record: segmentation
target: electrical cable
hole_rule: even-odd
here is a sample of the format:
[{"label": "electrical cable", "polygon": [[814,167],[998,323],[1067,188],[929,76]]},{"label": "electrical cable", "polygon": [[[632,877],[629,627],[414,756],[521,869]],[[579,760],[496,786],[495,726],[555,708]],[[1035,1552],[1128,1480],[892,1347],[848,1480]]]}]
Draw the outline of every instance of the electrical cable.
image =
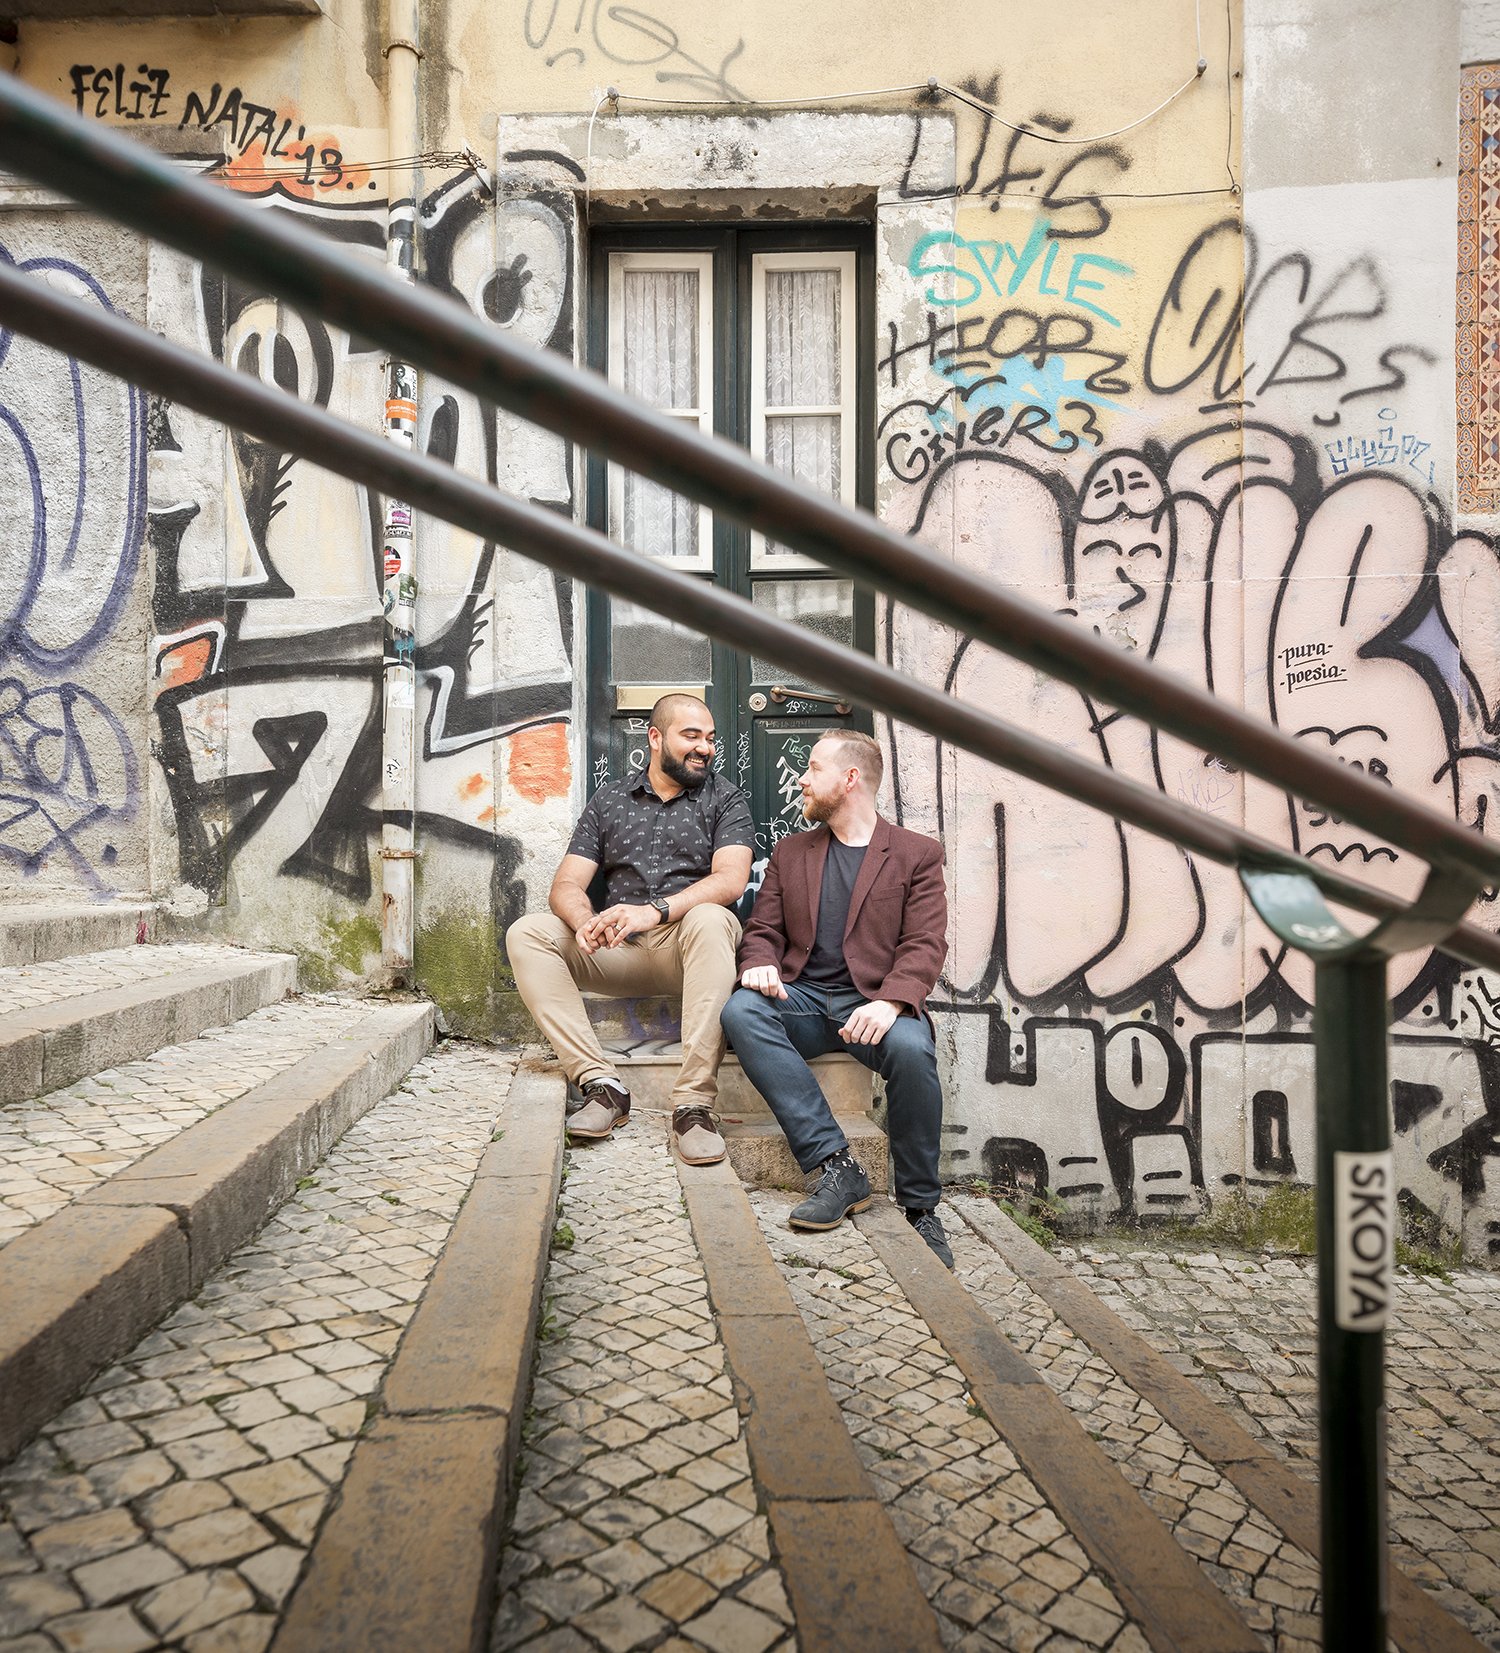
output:
[{"label": "electrical cable", "polygon": [[983,100],[930,76],[926,82],[797,98],[751,99],[678,98],[624,93],[608,87],[596,100],[590,126],[602,102],[619,102],[696,107],[724,106],[757,108],[800,107],[816,103],[859,101],[911,93],[943,94],[982,113],[1006,129],[1060,146],[1079,147],[1101,142],[1136,129],[1166,109],[1207,71],[1208,65],[1202,53],[1201,0],[1194,0],[1196,59],[1195,69],[1177,88],[1152,109],[1128,123],[1105,132],[1081,137],[1066,136],[1039,130],[1035,125],[1018,125],[1006,119],[997,108]]}]

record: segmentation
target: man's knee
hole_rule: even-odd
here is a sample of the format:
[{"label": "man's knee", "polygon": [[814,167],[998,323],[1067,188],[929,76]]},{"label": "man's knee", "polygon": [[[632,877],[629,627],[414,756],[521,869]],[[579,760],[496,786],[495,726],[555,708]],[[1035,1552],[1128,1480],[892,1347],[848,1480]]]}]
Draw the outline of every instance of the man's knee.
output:
[{"label": "man's knee", "polygon": [[505,932],[505,945],[507,956],[513,958],[519,952],[524,952],[537,946],[556,946],[563,925],[551,912],[524,914],[512,922]]},{"label": "man's knee", "polygon": [[721,1023],[732,1038],[738,1033],[747,1032],[764,1019],[768,1002],[763,994],[751,989],[739,987],[734,990],[721,1011]]},{"label": "man's knee", "polygon": [[736,943],[740,933],[740,923],[729,908],[713,903],[703,903],[690,909],[679,922],[681,932],[685,938],[691,936],[726,937]]},{"label": "man's knee", "polygon": [[935,1072],[936,1056],[934,1041],[926,1023],[919,1017],[900,1016],[892,1025],[883,1039],[885,1061],[888,1066],[908,1072],[922,1072],[931,1067]]}]

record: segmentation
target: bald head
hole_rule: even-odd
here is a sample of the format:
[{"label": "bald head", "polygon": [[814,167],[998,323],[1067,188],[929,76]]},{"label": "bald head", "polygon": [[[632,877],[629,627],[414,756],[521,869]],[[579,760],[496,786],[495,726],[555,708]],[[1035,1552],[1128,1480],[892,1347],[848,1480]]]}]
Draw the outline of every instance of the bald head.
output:
[{"label": "bald head", "polygon": [[707,704],[700,699],[684,692],[673,692],[663,695],[653,704],[648,724],[664,736],[685,716],[694,713],[703,714],[700,721],[711,728],[712,721]]}]

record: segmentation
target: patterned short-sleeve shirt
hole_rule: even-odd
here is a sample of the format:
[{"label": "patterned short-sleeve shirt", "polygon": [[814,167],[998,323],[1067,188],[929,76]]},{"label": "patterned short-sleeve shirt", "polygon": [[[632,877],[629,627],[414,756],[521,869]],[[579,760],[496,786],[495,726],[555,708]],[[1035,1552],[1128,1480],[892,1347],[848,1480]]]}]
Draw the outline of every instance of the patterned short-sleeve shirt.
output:
[{"label": "patterned short-sleeve shirt", "polygon": [[607,783],[596,791],[577,821],[568,852],[598,864],[605,876],[607,903],[640,903],[670,896],[709,875],[713,854],[726,847],[754,848],[754,832],[749,803],[741,789],[712,772],[700,787],[663,801],[652,788],[645,769],[625,781]]}]

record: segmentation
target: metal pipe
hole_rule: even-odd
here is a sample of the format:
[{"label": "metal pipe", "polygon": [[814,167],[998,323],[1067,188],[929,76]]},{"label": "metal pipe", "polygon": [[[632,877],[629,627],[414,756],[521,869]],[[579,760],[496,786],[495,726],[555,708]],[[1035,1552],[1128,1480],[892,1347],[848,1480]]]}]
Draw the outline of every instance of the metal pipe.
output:
[{"label": "metal pipe", "polygon": [[923,550],[877,521],[779,476],[740,448],[635,403],[556,354],[514,341],[451,298],[424,287],[403,289],[313,234],[260,213],[213,184],[187,176],[148,149],[83,120],[12,77],[0,76],[0,150],[6,164],[162,241],[310,310],[485,399],[571,439],[582,430],[591,449],[756,528],[1086,693],[1097,703],[1133,714],[1434,864],[1469,868],[1500,884],[1500,847],[1348,766],[1335,763],[1256,718],[1188,685],[1076,624]]},{"label": "metal pipe", "polygon": [[[1332,899],[1379,919],[1397,915],[1406,907],[1400,899],[1309,861],[1103,766],[1085,760],[902,674],[870,657],[774,617],[739,597],[633,554],[594,532],[415,453],[407,452],[258,381],[174,345],[112,313],[83,305],[0,263],[0,322],[226,424],[235,426],[359,483],[403,497],[423,511],[621,597],[643,603],[706,634],[795,669],[813,682],[837,684],[849,697],[1218,863],[1290,870],[1314,880]],[[1444,950],[1483,968],[1500,968],[1500,938],[1465,925],[1442,943]]]},{"label": "metal pipe", "polygon": [[[382,973],[388,986],[409,986],[413,968],[415,937],[415,809],[416,773],[414,652],[418,590],[413,512],[407,501],[388,493],[383,504],[382,579],[383,601],[381,903]],[[412,157],[419,151],[417,0],[388,0],[387,123],[390,154]],[[416,167],[402,166],[391,171],[388,182],[386,273],[409,287],[416,279]],[[386,362],[384,435],[398,449],[411,453],[417,440],[418,376],[412,365],[394,356]]]}]

